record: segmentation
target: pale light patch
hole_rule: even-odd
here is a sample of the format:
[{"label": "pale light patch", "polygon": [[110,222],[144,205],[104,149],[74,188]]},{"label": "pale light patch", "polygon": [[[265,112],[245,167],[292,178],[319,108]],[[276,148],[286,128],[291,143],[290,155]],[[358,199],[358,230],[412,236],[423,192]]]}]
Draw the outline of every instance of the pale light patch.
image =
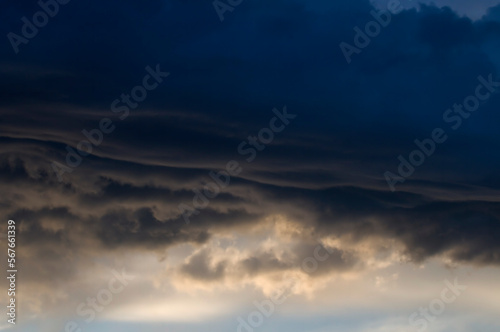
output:
[{"label": "pale light patch", "polygon": [[403,244],[396,240],[392,239],[386,239],[378,236],[366,237],[362,240],[354,241],[348,236],[342,237],[343,238],[330,236],[321,239],[321,242],[326,246],[349,252],[353,252],[359,257],[361,257],[364,264],[367,268],[376,270],[387,268],[394,264],[402,263],[406,263],[410,261],[409,257],[404,254],[404,248]]},{"label": "pale light patch", "polygon": [[377,276],[375,278],[375,284],[378,289],[382,292],[385,292],[389,290],[389,288],[393,287],[392,282],[396,281],[399,277],[399,273],[395,273],[390,276],[391,277]]},{"label": "pale light patch", "polygon": [[138,299],[134,302],[109,311],[103,316],[107,319],[119,321],[154,322],[200,322],[226,314],[231,311],[231,303],[220,301],[215,301],[211,298],[210,302],[204,301],[197,298],[189,298],[184,297],[155,301]]},{"label": "pale light patch", "polygon": [[274,231],[276,235],[282,240],[291,241],[294,239],[306,236],[314,231],[314,227],[306,227],[303,223],[295,222],[289,219],[283,215],[278,214],[276,215],[272,215],[267,218],[270,221],[274,222]]}]

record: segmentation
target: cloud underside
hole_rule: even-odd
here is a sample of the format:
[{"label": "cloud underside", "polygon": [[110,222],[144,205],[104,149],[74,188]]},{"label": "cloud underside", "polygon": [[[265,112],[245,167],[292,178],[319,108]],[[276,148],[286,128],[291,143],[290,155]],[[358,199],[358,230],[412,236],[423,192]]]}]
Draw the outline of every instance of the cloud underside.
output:
[{"label": "cloud underside", "polygon": [[[408,180],[391,193],[383,176],[385,170],[396,172],[399,154],[407,154],[416,148],[412,141],[428,137],[434,127],[447,128],[441,117],[444,111],[473,92],[479,75],[497,77],[499,65],[500,7],[492,8],[483,19],[474,21],[432,6],[406,11],[392,18],[392,23],[348,66],[337,44],[353,40],[353,26],[372,20],[368,1],[336,2],[320,9],[308,7],[304,1],[249,2],[222,25],[194,2],[154,1],[133,20],[134,2],[126,1],[115,14],[124,19],[103,24],[102,30],[114,43],[96,42],[95,33],[70,24],[73,10],[88,11],[77,2],[60,21],[68,24],[63,42],[54,36],[55,20],[38,38],[22,48],[24,58],[13,58],[2,50],[0,88],[0,175],[1,181],[0,210],[3,216],[16,221],[25,276],[34,284],[55,285],[75,277],[79,269],[105,253],[127,252],[163,254],[188,243],[192,251],[171,269],[179,288],[184,279],[204,285],[228,284],[286,273],[303,273],[303,262],[318,246],[331,252],[326,262],[307,278],[319,279],[402,262],[420,264],[434,257],[449,265],[500,266],[499,158],[493,153],[500,145],[498,131],[500,98],[494,94],[457,132],[448,131],[450,139]],[[112,101],[141,81],[146,66],[158,63],[173,74],[123,121],[109,109]],[[81,131],[96,128],[103,117],[109,117],[117,128],[60,182],[53,169],[52,161],[65,164],[67,146],[75,147],[85,137]],[[186,224],[178,204],[193,205],[194,189],[213,181],[208,173],[222,171],[229,160],[236,160],[244,170]],[[298,117],[250,162],[237,152],[239,144],[269,124],[273,108],[285,105]],[[41,42],[60,47],[57,53],[40,52]],[[107,17],[105,11],[86,15],[97,20]],[[232,243],[223,250],[215,244],[218,240]],[[148,36],[148,41],[134,36]]]}]

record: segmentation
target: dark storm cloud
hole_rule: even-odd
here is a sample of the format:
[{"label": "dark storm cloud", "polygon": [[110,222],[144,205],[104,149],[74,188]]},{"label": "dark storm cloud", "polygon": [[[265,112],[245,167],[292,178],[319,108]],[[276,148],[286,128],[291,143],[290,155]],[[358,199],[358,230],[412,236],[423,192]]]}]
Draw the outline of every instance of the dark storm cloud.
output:
[{"label": "dark storm cloud", "polygon": [[[399,14],[348,66],[337,44],[352,41],[354,25],[362,26],[371,19],[369,1],[318,2],[315,6],[305,1],[253,1],[244,4],[221,24],[210,2],[180,1],[153,1],[145,5],[137,1],[69,2],[16,56],[5,37],[0,53],[1,136],[0,176],[3,182],[0,208],[5,216],[20,220],[22,234],[36,258],[42,255],[36,248],[45,245],[53,251],[92,244],[100,248],[164,249],[180,243],[204,244],[213,234],[257,224],[270,214],[285,214],[315,228],[316,234],[347,235],[354,241],[374,236],[401,241],[415,262],[444,253],[457,261],[499,265],[498,226],[500,222],[498,156],[490,153],[500,146],[498,131],[500,97],[494,96],[395,193],[388,192],[382,173],[397,166],[397,155],[414,150],[413,139],[427,137],[433,128],[442,125],[442,112],[474,91],[478,75],[498,77],[500,22],[497,6],[482,20],[474,21],[455,15],[451,10],[425,6]],[[192,199],[192,189],[210,181],[208,171],[222,169],[231,158],[242,162],[243,173],[186,226],[176,206]],[[50,165],[53,160],[64,163],[66,145],[74,146],[83,139],[82,130],[96,128],[101,118],[110,117],[117,128],[60,184]],[[250,165],[237,152],[238,144],[268,124],[272,108],[284,105],[301,118],[285,129]],[[123,121],[110,111],[111,102],[141,82],[145,66],[158,64],[172,75]],[[38,8],[24,0],[2,11],[0,29],[5,33],[20,30],[22,15],[30,16]],[[204,279],[223,278],[223,266],[211,270],[196,258],[183,271]],[[281,265],[264,254],[241,263],[250,273]],[[342,267],[340,260],[331,266]]]}]

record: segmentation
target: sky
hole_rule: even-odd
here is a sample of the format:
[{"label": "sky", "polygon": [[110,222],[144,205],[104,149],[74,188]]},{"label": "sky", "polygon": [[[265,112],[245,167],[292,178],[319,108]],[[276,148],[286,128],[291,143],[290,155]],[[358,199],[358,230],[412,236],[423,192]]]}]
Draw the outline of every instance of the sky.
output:
[{"label": "sky", "polygon": [[495,332],[499,330],[500,214],[499,138],[500,106],[500,1],[296,0],[224,0],[216,1],[166,0],[136,1],[19,0],[1,2],[0,93],[0,226],[1,266],[7,276],[9,220],[15,222],[16,295],[10,295],[7,278],[0,283],[0,303],[4,309],[15,298],[16,317],[3,314],[0,331],[83,332],[119,331],[328,332]]}]

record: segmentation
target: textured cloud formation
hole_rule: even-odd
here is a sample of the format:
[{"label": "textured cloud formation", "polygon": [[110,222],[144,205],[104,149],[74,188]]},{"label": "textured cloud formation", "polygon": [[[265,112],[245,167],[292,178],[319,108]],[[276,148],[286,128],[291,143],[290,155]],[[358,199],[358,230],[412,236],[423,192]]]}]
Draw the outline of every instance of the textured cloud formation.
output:
[{"label": "textured cloud formation", "polygon": [[[450,9],[430,5],[401,12],[349,66],[338,46],[341,41],[352,42],[355,27],[372,20],[370,1],[252,1],[243,3],[221,25],[210,2],[178,1],[110,1],[105,3],[93,1],[69,3],[16,57],[6,37],[0,52],[0,140],[1,216],[17,221],[25,286],[39,294],[29,310],[39,314],[68,294],[50,292],[55,286],[65,289],[86,270],[92,270],[103,255],[155,253],[161,262],[183,245],[191,248],[163,271],[166,280],[154,280],[154,284],[189,292],[194,288],[233,287],[250,284],[267,292],[277,280],[276,274],[302,275],[306,292],[308,279],[351,278],[359,274],[400,263],[420,264],[434,259],[449,266],[472,265],[497,268],[500,264],[499,157],[494,154],[500,144],[498,133],[500,97],[495,95],[477,111],[395,192],[390,192],[382,173],[398,169],[398,156],[415,150],[414,140],[429,137],[432,129],[448,125],[442,119],[443,112],[474,92],[478,75],[499,77],[500,6],[491,8],[480,20],[460,16]],[[186,225],[178,206],[192,203],[194,190],[212,181],[208,172],[222,170],[230,159],[240,161],[243,171]],[[75,148],[85,137],[82,131],[98,128],[101,118],[110,118],[116,127],[61,183],[50,164],[54,161],[64,165],[68,146]],[[123,120],[111,110],[111,103],[142,81],[146,67],[158,64],[172,74]],[[273,108],[285,106],[298,117],[249,163],[238,152],[239,144],[269,124]],[[38,10],[32,2],[18,1],[1,12],[0,28],[5,32],[21,30],[21,17]],[[329,259],[312,274],[304,274],[302,263],[318,245],[331,251]],[[218,241],[233,241],[224,248]]]}]

